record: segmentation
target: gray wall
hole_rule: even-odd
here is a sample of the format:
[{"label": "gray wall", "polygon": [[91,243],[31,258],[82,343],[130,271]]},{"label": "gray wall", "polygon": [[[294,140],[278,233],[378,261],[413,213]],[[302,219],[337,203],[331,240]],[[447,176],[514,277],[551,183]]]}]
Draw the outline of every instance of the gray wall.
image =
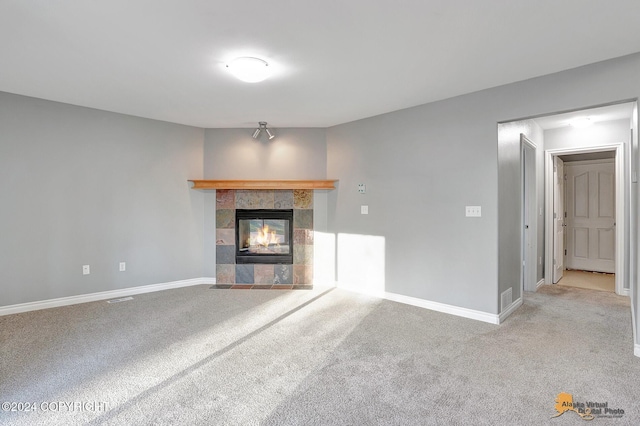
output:
[{"label": "gray wall", "polygon": [[[205,133],[204,154],[204,179],[327,179],[326,133],[325,129],[315,128],[273,128],[276,136],[271,142],[264,135],[258,140],[252,138],[253,129],[243,128],[233,129],[207,129]],[[205,214],[204,271],[207,276],[215,277],[215,191],[204,191]],[[327,212],[326,191],[314,191],[314,230],[323,232],[326,228]]]},{"label": "gray wall", "polygon": [[[519,232],[499,233],[498,193],[513,176],[502,154],[498,156],[497,123],[637,98],[640,93],[640,55],[636,54],[567,71],[333,127],[327,130],[328,176],[340,179],[339,191],[329,194],[329,230],[337,235],[341,233],[382,236],[385,240],[385,290],[391,292],[497,314],[499,291],[511,286],[515,296],[519,292],[519,268],[499,263],[498,242],[500,237],[500,250],[520,251]],[[520,201],[509,191],[500,202],[501,209],[518,209]],[[464,205],[482,205],[483,218],[464,218]],[[356,193],[357,183],[367,183],[369,192],[362,197]],[[370,215],[364,216],[359,214],[360,204],[369,204]],[[518,272],[498,277],[498,267]],[[366,262],[359,266],[364,270],[367,266]]]},{"label": "gray wall", "polygon": [[[0,213],[0,306],[199,277],[203,276],[203,194],[189,189],[187,180],[201,177],[204,131],[200,129],[95,110],[4,93],[0,93],[0,195],[2,202]],[[91,275],[82,276],[82,264],[91,264]],[[118,272],[118,264],[121,260],[127,262],[127,272]]]},{"label": "gray wall", "polygon": [[[385,291],[492,313],[496,313],[497,271],[497,170],[496,121],[486,114],[475,94],[467,98],[456,98],[329,128],[327,135],[328,159],[328,176],[340,179],[339,191],[329,194],[329,230],[337,236],[338,262],[352,262],[355,256],[343,256],[343,252],[358,253],[370,250],[371,236],[383,240],[384,252],[357,257],[361,264],[350,267],[360,273],[341,274],[344,265],[338,265],[338,281],[342,286],[368,288],[371,277],[366,273],[376,267]],[[465,205],[481,205],[482,218],[465,218]],[[357,193],[358,183],[367,184],[367,193],[362,195]],[[360,205],[369,205],[369,215],[360,215]]]},{"label": "gray wall", "polygon": [[206,179],[325,179],[327,171],[326,144],[325,129],[315,128],[275,128],[276,137],[270,141],[263,135],[259,140],[251,138],[253,129],[239,128],[241,129],[206,129],[205,134],[204,159],[204,175]]}]

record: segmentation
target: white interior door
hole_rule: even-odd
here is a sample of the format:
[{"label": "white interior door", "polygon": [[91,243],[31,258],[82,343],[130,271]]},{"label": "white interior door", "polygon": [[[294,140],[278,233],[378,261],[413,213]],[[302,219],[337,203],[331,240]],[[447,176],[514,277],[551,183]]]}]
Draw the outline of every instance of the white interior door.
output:
[{"label": "white interior door", "polygon": [[553,281],[554,285],[562,278],[564,269],[564,164],[563,160],[556,156],[554,159],[554,183],[553,224],[554,228]]},{"label": "white interior door", "polygon": [[615,168],[613,160],[601,160],[597,162],[578,162],[565,164],[566,181],[567,241],[565,264],[565,268],[611,273],[615,273],[615,247],[616,243],[615,230]]}]

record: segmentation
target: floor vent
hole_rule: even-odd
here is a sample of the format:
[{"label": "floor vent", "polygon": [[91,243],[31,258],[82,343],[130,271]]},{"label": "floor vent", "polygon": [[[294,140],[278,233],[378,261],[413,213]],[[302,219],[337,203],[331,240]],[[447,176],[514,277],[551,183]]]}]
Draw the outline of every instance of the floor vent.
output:
[{"label": "floor vent", "polygon": [[120,298],[107,301],[107,303],[117,303],[126,301],[133,300],[133,297],[122,297],[124,298]]},{"label": "floor vent", "polygon": [[501,313],[511,305],[513,301],[512,294],[512,288],[509,288],[501,294]]}]

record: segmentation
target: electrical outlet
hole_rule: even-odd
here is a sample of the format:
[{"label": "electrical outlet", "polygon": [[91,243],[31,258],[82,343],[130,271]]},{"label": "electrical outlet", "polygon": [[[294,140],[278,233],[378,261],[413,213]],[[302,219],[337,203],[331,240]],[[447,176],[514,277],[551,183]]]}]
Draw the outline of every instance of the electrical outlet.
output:
[{"label": "electrical outlet", "polygon": [[466,206],[466,217],[481,217],[481,206]]},{"label": "electrical outlet", "polygon": [[119,271],[121,272],[126,271],[126,262],[120,262],[119,265]]},{"label": "electrical outlet", "polygon": [[89,275],[90,273],[90,265],[83,265],[82,268],[83,275]]},{"label": "electrical outlet", "polygon": [[361,195],[362,194],[366,193],[366,185],[364,184],[359,184],[358,187],[358,191]]}]

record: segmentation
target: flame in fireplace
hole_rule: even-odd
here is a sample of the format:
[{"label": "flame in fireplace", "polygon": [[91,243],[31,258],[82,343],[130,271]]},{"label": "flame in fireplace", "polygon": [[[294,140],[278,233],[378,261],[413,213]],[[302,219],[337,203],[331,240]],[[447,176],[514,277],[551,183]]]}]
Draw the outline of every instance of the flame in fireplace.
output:
[{"label": "flame in fireplace", "polygon": [[256,236],[252,239],[251,244],[253,246],[258,245],[266,247],[269,247],[269,245],[278,245],[279,241],[275,231],[270,231],[268,225],[264,225],[262,229],[259,230]]}]

